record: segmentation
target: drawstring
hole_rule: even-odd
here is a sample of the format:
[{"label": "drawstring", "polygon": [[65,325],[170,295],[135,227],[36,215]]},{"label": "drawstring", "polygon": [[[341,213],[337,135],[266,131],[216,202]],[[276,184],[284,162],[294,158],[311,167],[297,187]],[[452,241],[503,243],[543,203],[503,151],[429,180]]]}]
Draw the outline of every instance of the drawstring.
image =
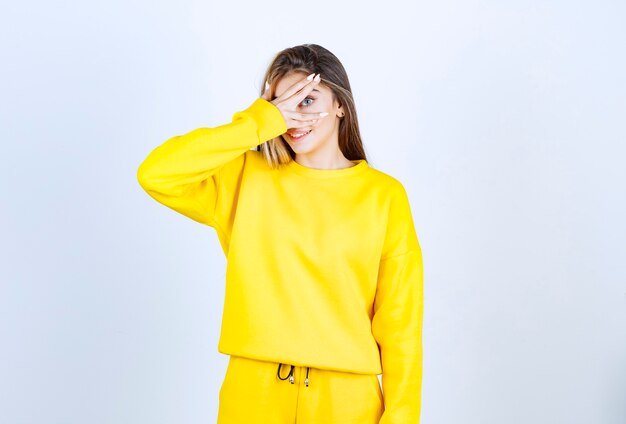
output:
[{"label": "drawstring", "polygon": [[[291,384],[294,384],[294,378],[293,374],[295,366],[293,365],[290,366],[290,371],[288,375],[284,378],[282,378],[280,374],[281,368],[283,364],[279,363],[278,369],[277,371],[277,375],[280,380],[286,380],[288,377]],[[309,372],[309,367],[307,367],[307,369],[305,381],[305,384],[308,388],[309,384],[309,376],[308,378]]]},{"label": "drawstring", "polygon": [[293,374],[294,366],[292,365],[289,373],[287,377],[283,378],[280,376],[280,372],[282,364],[283,363],[279,363],[277,374],[278,378],[281,380],[287,380],[285,379],[289,378],[291,384],[294,384],[294,379]]}]

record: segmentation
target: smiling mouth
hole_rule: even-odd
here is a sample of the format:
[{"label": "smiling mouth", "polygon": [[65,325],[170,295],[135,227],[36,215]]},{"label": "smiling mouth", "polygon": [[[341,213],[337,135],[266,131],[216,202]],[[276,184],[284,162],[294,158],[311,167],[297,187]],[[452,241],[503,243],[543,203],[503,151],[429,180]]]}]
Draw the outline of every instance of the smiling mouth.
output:
[{"label": "smiling mouth", "polygon": [[308,135],[313,130],[309,130],[305,132],[300,131],[296,132],[288,132],[288,134],[292,140],[297,141],[302,139]]}]

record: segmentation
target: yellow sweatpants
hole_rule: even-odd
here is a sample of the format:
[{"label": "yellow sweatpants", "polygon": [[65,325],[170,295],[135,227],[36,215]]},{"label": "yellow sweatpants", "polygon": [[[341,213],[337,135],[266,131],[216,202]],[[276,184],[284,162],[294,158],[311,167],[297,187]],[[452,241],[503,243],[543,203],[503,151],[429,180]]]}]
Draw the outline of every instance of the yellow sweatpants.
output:
[{"label": "yellow sweatpants", "polygon": [[218,424],[378,424],[384,409],[383,395],[377,376],[373,374],[360,374],[271,362],[230,355],[225,377],[219,392]]}]

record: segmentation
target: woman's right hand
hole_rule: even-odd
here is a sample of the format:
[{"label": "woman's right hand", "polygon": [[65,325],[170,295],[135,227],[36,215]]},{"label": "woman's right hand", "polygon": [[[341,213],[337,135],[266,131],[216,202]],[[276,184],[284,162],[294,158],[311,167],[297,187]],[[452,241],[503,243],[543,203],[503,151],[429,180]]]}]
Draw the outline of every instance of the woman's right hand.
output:
[{"label": "woman's right hand", "polygon": [[297,107],[315,87],[321,79],[319,74],[313,78],[311,73],[310,80],[306,77],[290,86],[281,96],[271,100],[267,82],[266,81],[265,91],[261,97],[275,105],[281,111],[288,129],[308,127],[315,124],[318,120],[328,115],[328,112],[302,113],[296,111]]}]

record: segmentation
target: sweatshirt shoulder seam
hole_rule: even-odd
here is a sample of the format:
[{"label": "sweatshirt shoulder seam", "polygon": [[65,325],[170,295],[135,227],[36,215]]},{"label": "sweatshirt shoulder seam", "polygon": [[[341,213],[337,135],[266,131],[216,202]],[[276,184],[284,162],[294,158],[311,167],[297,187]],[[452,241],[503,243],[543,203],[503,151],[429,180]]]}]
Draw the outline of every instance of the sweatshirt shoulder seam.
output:
[{"label": "sweatshirt shoulder seam", "polygon": [[402,253],[391,255],[385,257],[381,257],[380,261],[384,261],[386,260],[395,258],[407,255],[411,253],[418,253],[418,250],[414,248],[412,248]]}]

